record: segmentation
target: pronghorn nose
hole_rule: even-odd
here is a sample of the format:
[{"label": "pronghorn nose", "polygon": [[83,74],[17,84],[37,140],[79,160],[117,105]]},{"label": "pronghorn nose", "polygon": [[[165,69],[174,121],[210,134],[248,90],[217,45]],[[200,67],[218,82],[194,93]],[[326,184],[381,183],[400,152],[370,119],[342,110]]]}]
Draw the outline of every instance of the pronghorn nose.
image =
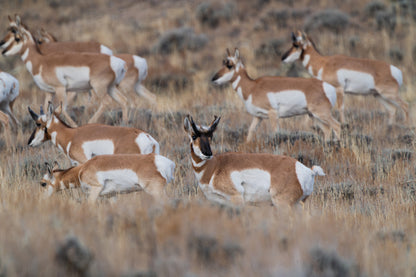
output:
[{"label": "pronghorn nose", "polygon": [[213,76],[211,81],[214,82],[219,78],[219,74],[218,73]]}]

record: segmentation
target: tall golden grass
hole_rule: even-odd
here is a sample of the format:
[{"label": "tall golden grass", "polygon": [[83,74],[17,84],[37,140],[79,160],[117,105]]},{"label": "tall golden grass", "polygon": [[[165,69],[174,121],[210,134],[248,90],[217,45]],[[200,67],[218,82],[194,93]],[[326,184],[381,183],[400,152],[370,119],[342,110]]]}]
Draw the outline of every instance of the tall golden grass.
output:
[{"label": "tall golden grass", "polygon": [[[151,87],[158,96],[158,107],[152,107],[143,99],[130,112],[131,125],[146,130],[160,142],[162,154],[176,162],[175,182],[166,188],[173,202],[161,207],[144,193],[134,193],[101,200],[89,205],[79,191],[63,192],[46,199],[39,192],[39,181],[45,170],[44,162],[58,161],[62,167],[69,167],[67,159],[50,142],[37,148],[29,148],[26,144],[34,125],[26,109],[29,105],[37,111],[45,94],[37,88],[18,57],[0,59],[0,68],[15,75],[20,81],[21,93],[15,105],[15,111],[22,124],[17,133],[12,135],[13,147],[5,147],[4,134],[0,140],[0,276],[48,276],[62,274],[81,274],[119,276],[272,276],[416,276],[416,173],[414,163],[414,130],[411,125],[415,115],[412,108],[415,98],[414,67],[411,54],[414,46],[415,22],[399,25],[393,34],[377,29],[373,19],[362,19],[367,1],[235,1],[238,13],[228,22],[222,22],[216,30],[199,24],[194,11],[203,1],[104,1],[42,1],[23,0],[4,2],[0,11],[0,25],[5,33],[8,14],[19,13],[29,28],[45,27],[62,40],[97,40],[120,52],[139,54],[148,59],[150,70],[145,86],[150,88],[152,78],[157,79],[168,66],[172,73],[185,72],[192,84],[180,89],[171,84],[165,88]],[[255,29],[257,21],[271,10],[307,8],[312,12],[338,6],[344,12],[357,15],[350,18],[359,28],[353,26],[338,34],[322,31],[311,34],[323,54],[341,53],[391,62],[388,53],[393,46],[402,49],[404,59],[395,65],[401,68],[405,76],[405,85],[400,94],[410,103],[411,117],[407,125],[402,125],[402,115],[398,114],[398,125],[388,127],[386,111],[373,98],[346,96],[346,112],[349,128],[344,128],[340,148],[323,145],[312,121],[301,117],[280,120],[280,133],[275,135],[268,121],[262,123],[256,142],[249,144],[244,143],[251,117],[231,88],[217,88],[208,83],[214,72],[219,69],[226,49],[238,46],[251,76],[285,74],[288,67],[280,64],[280,57],[276,54],[267,59],[255,57],[254,50],[262,43],[272,38],[286,39],[289,48],[291,31],[302,27],[303,20],[289,20],[285,29],[271,24],[267,30]],[[308,166],[318,164],[323,167],[328,176],[316,178],[314,192],[304,206],[284,214],[270,206],[232,208],[209,204],[198,189],[191,167],[188,140],[182,128],[182,120],[188,112],[200,123],[210,123],[214,115],[221,115],[222,119],[213,142],[213,153],[229,151],[264,152],[289,155],[300,160]],[[204,33],[209,37],[208,45],[197,52],[184,51],[163,56],[153,52],[153,47],[164,32],[179,26],[191,26],[197,34]],[[70,272],[71,264],[58,262],[57,255],[61,244],[70,236],[76,237],[94,256],[86,272]],[[73,108],[87,106],[85,112],[78,111],[76,121],[85,123],[94,110],[86,105],[89,97],[85,94],[77,98]],[[119,108],[115,107],[101,118],[102,123],[120,124]],[[360,38],[355,48],[351,48],[350,41],[352,37]],[[283,140],[285,135],[294,138],[292,142]],[[304,70],[298,70],[301,75],[308,76]]]}]

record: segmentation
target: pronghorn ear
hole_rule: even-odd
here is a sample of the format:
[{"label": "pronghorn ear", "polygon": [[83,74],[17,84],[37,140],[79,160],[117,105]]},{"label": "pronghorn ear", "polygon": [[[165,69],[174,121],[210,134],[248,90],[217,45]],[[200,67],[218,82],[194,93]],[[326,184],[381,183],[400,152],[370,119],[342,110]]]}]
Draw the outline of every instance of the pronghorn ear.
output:
[{"label": "pronghorn ear", "polygon": [[60,102],[60,104],[54,111],[54,112],[56,115],[60,115],[62,112],[62,102]]},{"label": "pronghorn ear", "polygon": [[48,117],[52,115],[54,113],[54,109],[53,105],[51,101],[49,101],[48,104],[48,111],[47,115]]},{"label": "pronghorn ear", "polygon": [[214,132],[216,129],[219,122],[221,118],[221,117],[214,116],[214,119],[210,126],[210,127],[209,131],[212,132]]},{"label": "pronghorn ear", "polygon": [[36,114],[30,107],[31,106],[28,106],[28,110],[33,120],[36,121],[39,117],[40,116]]},{"label": "pronghorn ear", "polygon": [[229,57],[231,57],[231,54],[228,48],[226,50],[228,58]]},{"label": "pronghorn ear", "polygon": [[54,161],[53,167],[52,168],[52,172],[55,170],[59,169],[59,165],[57,161]]},{"label": "pronghorn ear", "polygon": [[237,60],[238,58],[239,60],[240,56],[238,48],[235,48],[234,56]]},{"label": "pronghorn ear", "polygon": [[296,36],[294,32],[291,33],[292,38],[292,42],[296,42],[297,40]]},{"label": "pronghorn ear", "polygon": [[190,132],[191,128],[191,124],[189,119],[190,115],[187,115],[184,119],[184,129],[186,132]]},{"label": "pronghorn ear", "polygon": [[16,14],[15,17],[15,21],[17,26],[19,26],[21,24],[21,20],[19,15]]}]

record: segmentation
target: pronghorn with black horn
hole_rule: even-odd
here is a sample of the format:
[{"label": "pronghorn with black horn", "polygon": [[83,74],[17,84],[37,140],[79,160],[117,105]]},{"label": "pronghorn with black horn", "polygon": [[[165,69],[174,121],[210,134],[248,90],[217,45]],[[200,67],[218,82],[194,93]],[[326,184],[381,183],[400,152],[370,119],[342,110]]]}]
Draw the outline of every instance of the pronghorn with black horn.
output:
[{"label": "pronghorn with black horn", "polygon": [[403,82],[403,78],[401,70],[394,66],[382,61],[351,57],[342,55],[326,56],[320,55],[311,39],[304,33],[297,31],[296,36],[292,31],[292,46],[282,57],[282,61],[287,63],[295,61],[299,59],[311,75],[320,80],[327,82],[336,87],[338,99],[338,107],[340,110],[340,122],[345,123],[344,106],[343,98],[345,93],[356,95],[372,95],[376,97],[387,110],[389,117],[388,124],[393,124],[395,120],[395,113],[397,108],[401,108],[404,112],[406,121],[408,117],[408,105],[399,95],[399,89]]},{"label": "pronghorn with black horn", "polygon": [[36,122],[36,127],[28,141],[28,145],[33,146],[37,146],[50,139],[70,160],[73,165],[81,164],[95,156],[110,154],[145,154],[154,153],[159,154],[160,149],[159,144],[151,135],[141,130],[134,128],[104,125],[102,124],[89,124],[75,128],[72,128],[65,124],[59,117],[61,110],[60,105],[55,111],[51,103],[45,115],[41,107],[40,115],[36,114],[30,107],[27,107],[32,118]]},{"label": "pronghorn with black horn", "polygon": [[[20,21],[20,17],[16,17],[16,27],[9,27],[9,31],[13,34],[14,40],[10,43],[7,41],[8,46],[3,50],[2,54],[6,56],[20,55],[28,70],[33,77],[36,84],[43,90],[48,92],[45,102],[50,99],[54,92],[58,103],[63,102],[63,114],[70,125],[76,126],[76,124],[67,113],[67,91],[73,91],[77,92],[92,89],[99,95],[109,95],[122,106],[123,117],[123,121],[127,121],[127,99],[116,87],[124,77],[126,70],[126,66],[125,62],[117,57],[94,53],[65,53],[46,55],[40,53],[32,35]],[[110,102],[108,97],[103,97],[100,101],[100,105],[94,115],[90,118],[89,123],[93,123],[97,121],[99,117]]]},{"label": "pronghorn with black horn", "polygon": [[272,202],[276,206],[283,207],[287,205],[292,205],[300,201],[304,201],[313,191],[314,177],[317,175],[321,176],[325,175],[321,167],[315,166],[310,169],[295,159],[287,156],[274,155],[265,153],[261,154],[249,153],[227,153],[215,155],[211,152],[210,142],[220,120],[217,116],[209,126],[201,126],[196,124],[189,114],[184,120],[184,128],[188,135],[190,140],[192,166],[200,188],[208,200],[223,204],[240,205],[246,203]]},{"label": "pronghorn with black horn", "polygon": [[254,117],[248,132],[247,142],[253,138],[256,128],[262,119],[269,118],[274,121],[275,128],[279,127],[276,119],[306,114],[314,118],[322,129],[324,134],[324,140],[330,140],[331,130],[335,131],[335,137],[338,141],[340,137],[340,123],[331,115],[331,110],[336,102],[336,95],[335,88],[329,84],[315,79],[307,78],[296,78],[272,76],[258,78],[253,80],[249,76],[240,57],[238,48],[232,56],[227,48],[227,57],[223,62],[223,66],[215,75],[212,79],[214,83],[219,84],[232,83],[233,88],[244,102],[247,112]]},{"label": "pronghorn with black horn", "polygon": [[5,72],[0,71],[0,111],[8,118],[3,121],[4,115],[1,120],[7,127],[9,119],[12,127],[17,131],[17,126],[19,122],[13,113],[13,105],[15,101],[19,94],[19,83],[17,79],[11,75]]},{"label": "pronghorn with black horn", "polygon": [[73,188],[81,188],[84,192],[89,193],[88,198],[89,202],[94,202],[98,197],[114,193],[127,192],[142,190],[154,197],[157,200],[165,202],[167,198],[165,189],[166,185],[174,179],[175,163],[164,156],[153,154],[140,155],[134,154],[117,154],[113,155],[104,155],[94,157],[83,164],[63,170],[59,169],[56,162],[52,169],[48,164],[48,171],[41,181],[41,186],[48,196],[57,191]]},{"label": "pronghorn with black horn", "polygon": [[[126,62],[127,70],[125,76],[118,87],[123,93],[127,94],[133,89],[140,96],[144,97],[154,105],[156,102],[156,96],[141,84],[147,76],[148,70],[147,60],[137,55],[127,54],[115,54],[114,56],[118,57]],[[101,48],[98,47],[91,42],[60,42],[52,35],[43,29],[39,33],[40,35],[37,41],[41,42],[39,48],[42,54],[48,54],[68,52],[85,52],[98,53]]]}]

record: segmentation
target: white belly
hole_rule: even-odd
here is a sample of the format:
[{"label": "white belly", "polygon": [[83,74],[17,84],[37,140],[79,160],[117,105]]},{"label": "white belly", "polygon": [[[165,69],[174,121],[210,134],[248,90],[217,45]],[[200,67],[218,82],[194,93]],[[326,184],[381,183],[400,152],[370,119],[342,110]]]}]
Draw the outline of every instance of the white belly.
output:
[{"label": "white belly", "polygon": [[61,84],[69,90],[73,91],[82,90],[86,90],[91,88],[90,83],[90,68],[85,66],[79,67],[65,66],[55,68],[57,78]]},{"label": "white belly", "polygon": [[98,171],[96,174],[98,181],[103,187],[103,188],[100,194],[102,195],[110,193],[130,191],[139,188],[139,179],[137,175],[133,170],[129,169],[120,169],[118,170]]},{"label": "white belly", "polygon": [[235,187],[241,194],[245,202],[250,202],[254,203],[263,202],[267,202],[271,201],[270,193],[269,192],[271,181],[271,177],[269,172],[263,170],[257,169],[246,169],[248,170],[236,171],[231,172],[231,178],[233,183]]},{"label": "white belly", "polygon": [[337,77],[339,83],[346,93],[367,94],[371,93],[371,91],[375,89],[375,83],[374,79],[372,75],[367,73],[351,70],[341,69],[337,71]]},{"label": "white belly", "polygon": [[102,155],[110,154],[114,154],[114,144],[112,140],[95,140],[91,141],[87,141],[82,144],[82,148],[84,152],[84,154],[87,160],[88,160],[95,156]]},{"label": "white belly", "polygon": [[278,92],[270,92],[266,94],[268,98],[271,106],[278,112],[278,117],[289,117],[306,113],[307,111],[307,104],[305,95],[302,91],[298,90],[286,90]]}]

